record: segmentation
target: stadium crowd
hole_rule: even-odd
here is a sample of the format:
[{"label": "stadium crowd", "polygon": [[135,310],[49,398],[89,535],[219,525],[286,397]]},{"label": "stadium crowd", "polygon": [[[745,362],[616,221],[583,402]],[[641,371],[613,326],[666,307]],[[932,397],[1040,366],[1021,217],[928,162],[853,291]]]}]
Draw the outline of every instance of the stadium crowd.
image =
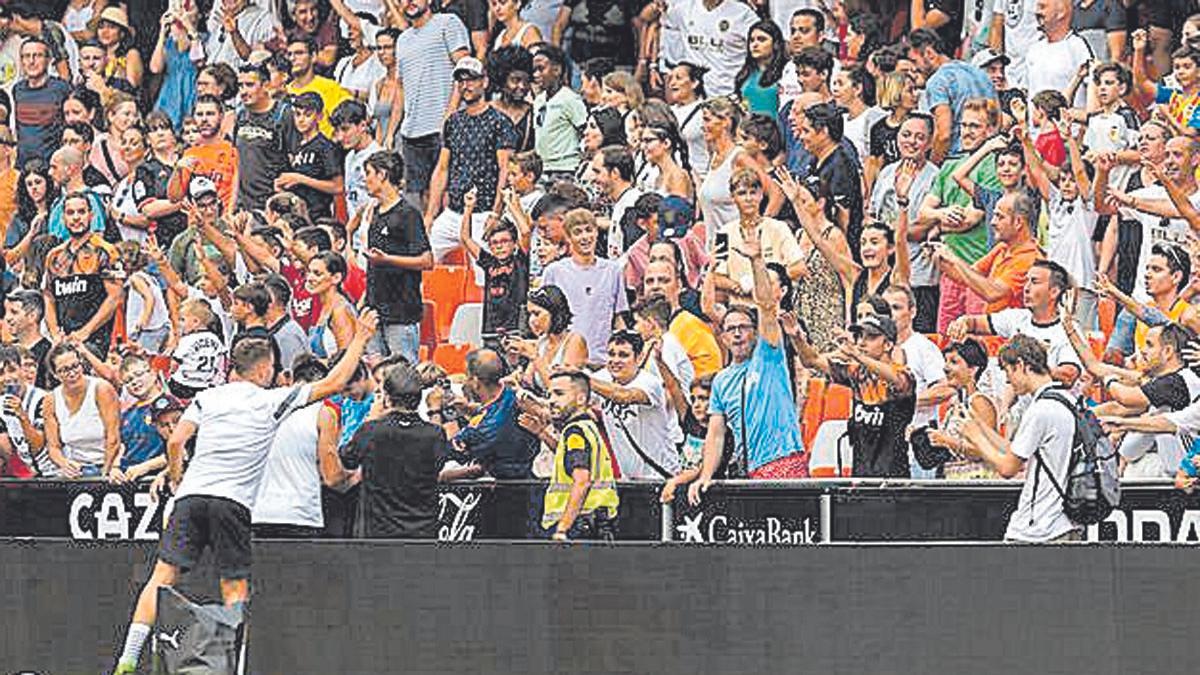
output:
[{"label": "stadium crowd", "polygon": [[[60,15],[27,0],[0,4],[0,223],[5,224],[0,475],[19,478],[180,481],[173,432],[239,403],[203,394],[272,364],[264,385],[338,387],[325,402],[280,404],[266,463],[230,492],[264,535],[318,535],[325,527],[322,502],[356,495],[359,535],[434,536],[437,480],[485,476],[546,481],[541,524],[555,538],[612,536],[622,478],[664,481],[662,499],[699,502],[714,478],[900,477],[969,479],[1029,476],[1008,537],[1036,542],[1077,535],[1054,491],[1071,464],[1075,417],[1048,390],[1086,399],[1117,439],[1125,476],[1173,478],[1190,491],[1200,470],[1191,435],[1200,429],[1200,379],[1192,367],[1200,273],[1200,8],[1194,0],[490,0],[70,1]],[[198,444],[223,432],[200,425]]]}]

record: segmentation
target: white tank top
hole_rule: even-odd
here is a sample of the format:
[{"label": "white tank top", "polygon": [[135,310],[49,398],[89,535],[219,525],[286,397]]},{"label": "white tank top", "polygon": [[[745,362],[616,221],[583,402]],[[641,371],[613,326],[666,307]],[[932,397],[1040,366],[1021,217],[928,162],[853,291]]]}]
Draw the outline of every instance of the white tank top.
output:
[{"label": "white tank top", "polygon": [[282,524],[320,528],[324,527],[321,499],[321,479],[317,455],[318,433],[317,424],[322,402],[307,406],[291,415],[278,428],[269,452],[265,470],[252,511],[252,524]]},{"label": "white tank top", "polygon": [[105,458],[105,430],[96,399],[97,378],[86,376],[87,384],[84,398],[78,410],[74,413],[70,413],[61,385],[53,390],[56,417],[65,458],[84,464],[102,465]]},{"label": "white tank top", "polygon": [[144,280],[150,288],[153,305],[151,316],[145,329],[150,331],[169,327],[169,317],[161,286],[153,277],[144,271],[138,271],[133,274],[127,284],[127,296],[125,317],[127,333],[132,336],[143,310],[145,301],[140,294],[133,290],[131,279],[135,276]]},{"label": "white tank top", "polygon": [[739,215],[729,189],[729,183],[736,157],[742,152],[741,147],[734,147],[719,166],[711,167],[697,194],[701,215],[705,224],[707,249],[712,250],[716,234],[722,225],[737,219]]},{"label": "white tank top", "polygon": [[533,23],[527,23],[520,28],[515,36],[509,41],[504,41],[504,35],[505,31],[501,31],[496,37],[494,42],[493,49],[499,49],[508,46],[523,46],[523,39],[530,28],[533,27]]}]

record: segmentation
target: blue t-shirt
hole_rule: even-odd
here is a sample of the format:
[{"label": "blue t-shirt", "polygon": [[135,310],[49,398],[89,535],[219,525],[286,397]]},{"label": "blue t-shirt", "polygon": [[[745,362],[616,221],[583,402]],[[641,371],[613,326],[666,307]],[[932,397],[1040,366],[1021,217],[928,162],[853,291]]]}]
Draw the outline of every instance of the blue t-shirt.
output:
[{"label": "blue t-shirt", "polygon": [[981,98],[997,100],[997,94],[993,84],[983,70],[962,61],[950,61],[938,69],[928,80],[925,90],[928,108],[931,112],[940,105],[948,105],[952,112],[950,155],[955,156],[961,153],[960,128],[963,105],[969,99]]},{"label": "blue t-shirt", "polygon": [[120,463],[121,470],[125,470],[165,453],[165,443],[153,425],[153,416],[152,403],[131,406],[121,413],[121,440],[126,449]]},{"label": "blue t-shirt", "polygon": [[[734,437],[736,451],[745,453],[748,470],[753,470],[778,459],[804,451],[800,426],[790,385],[785,353],[782,345],[772,345],[759,336],[752,358],[744,362],[732,364],[719,372],[714,378],[709,413],[723,415],[727,426]],[[749,438],[748,445],[742,435],[743,426]],[[745,402],[745,412],[742,406],[743,395]]]}]

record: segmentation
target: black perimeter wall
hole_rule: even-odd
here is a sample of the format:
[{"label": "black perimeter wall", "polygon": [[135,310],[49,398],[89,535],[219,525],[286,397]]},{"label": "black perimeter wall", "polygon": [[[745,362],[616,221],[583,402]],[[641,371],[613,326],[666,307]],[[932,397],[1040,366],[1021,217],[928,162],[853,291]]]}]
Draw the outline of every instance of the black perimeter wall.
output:
[{"label": "black perimeter wall", "polygon": [[[1197,672],[1198,584],[1195,550],[1179,547],[879,546],[875,547],[733,548],[644,545],[562,547],[537,543],[456,545],[321,541],[297,543],[256,542],[250,642],[250,673],[927,673],[1088,674]],[[138,586],[147,574],[154,546],[0,539],[0,672],[105,673],[120,645]]]}]

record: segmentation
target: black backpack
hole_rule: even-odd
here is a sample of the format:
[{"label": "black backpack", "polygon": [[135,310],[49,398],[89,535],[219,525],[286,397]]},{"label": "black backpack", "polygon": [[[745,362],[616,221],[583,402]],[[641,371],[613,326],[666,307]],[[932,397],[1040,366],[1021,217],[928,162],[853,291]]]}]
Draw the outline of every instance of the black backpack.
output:
[{"label": "black backpack", "polygon": [[1120,504],[1120,485],[1118,475],[1118,454],[1093,412],[1079,398],[1073,401],[1059,388],[1043,391],[1037,398],[1056,401],[1069,409],[1074,417],[1075,428],[1067,474],[1062,485],[1047,467],[1040,450],[1034,451],[1039,463],[1034,470],[1034,494],[1036,497],[1038,476],[1044,470],[1055,490],[1063,500],[1063,512],[1073,523],[1085,526],[1100,523]]}]

